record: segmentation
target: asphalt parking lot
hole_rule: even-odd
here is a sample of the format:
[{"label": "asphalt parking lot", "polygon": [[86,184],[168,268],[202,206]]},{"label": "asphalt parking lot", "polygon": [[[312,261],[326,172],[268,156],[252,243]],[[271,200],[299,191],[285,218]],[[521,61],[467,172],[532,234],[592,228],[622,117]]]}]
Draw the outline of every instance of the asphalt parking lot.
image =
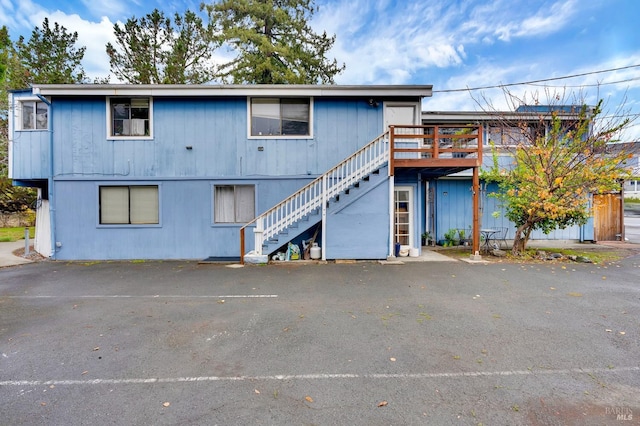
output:
[{"label": "asphalt parking lot", "polygon": [[599,425],[640,424],[640,255],[609,265],[563,263],[529,264],[439,262],[386,265],[370,262],[348,264],[298,265],[234,268],[190,262],[45,262],[0,269],[0,425],[97,425],[326,424]]}]

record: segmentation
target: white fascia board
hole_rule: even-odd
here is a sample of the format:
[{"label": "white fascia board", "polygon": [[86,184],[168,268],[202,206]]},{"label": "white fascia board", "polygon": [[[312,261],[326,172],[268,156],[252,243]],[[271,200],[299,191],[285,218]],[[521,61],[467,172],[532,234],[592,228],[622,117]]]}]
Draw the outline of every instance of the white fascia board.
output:
[{"label": "white fascia board", "polygon": [[[453,111],[440,112],[436,111],[422,111],[421,118],[423,123],[464,123],[487,122],[514,121],[537,121],[541,118],[550,119],[551,113],[526,112],[500,111],[475,112]],[[561,119],[576,119],[579,114],[565,113],[558,113],[557,116]]]},{"label": "white fascia board", "polygon": [[288,96],[306,96],[321,97],[325,96],[348,97],[430,97],[432,93],[432,85],[377,85],[369,86],[365,85],[355,86],[327,85],[126,85],[122,84],[112,85],[71,84],[67,85],[36,85],[33,90],[39,90],[42,95],[63,96],[184,96],[192,97],[261,96],[283,97]]}]

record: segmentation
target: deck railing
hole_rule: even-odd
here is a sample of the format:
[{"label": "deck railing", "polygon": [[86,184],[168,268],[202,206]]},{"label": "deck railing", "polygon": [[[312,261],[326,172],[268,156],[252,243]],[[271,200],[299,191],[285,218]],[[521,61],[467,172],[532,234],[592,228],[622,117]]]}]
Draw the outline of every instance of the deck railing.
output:
[{"label": "deck railing", "polygon": [[390,140],[391,144],[390,167],[392,175],[394,167],[400,167],[404,166],[417,167],[441,166],[446,165],[452,166],[459,165],[480,166],[482,159],[482,127],[478,125],[414,125],[390,126]]},{"label": "deck railing", "polygon": [[391,176],[395,167],[410,166],[427,167],[449,163],[453,166],[462,166],[475,167],[480,165],[482,153],[482,127],[473,125],[398,125],[389,127],[389,131],[382,134],[365,146],[295,193],[240,228],[240,261],[244,264],[245,246],[245,230],[254,224],[254,253],[261,256],[263,243],[275,237],[280,233],[318,209],[322,209],[332,199],[351,187],[368,175],[388,163]]}]

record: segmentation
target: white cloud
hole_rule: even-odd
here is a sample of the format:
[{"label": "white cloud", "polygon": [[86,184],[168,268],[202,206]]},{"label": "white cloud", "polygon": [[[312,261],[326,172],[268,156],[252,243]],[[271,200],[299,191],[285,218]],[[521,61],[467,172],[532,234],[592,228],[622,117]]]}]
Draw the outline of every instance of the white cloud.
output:
[{"label": "white cloud", "polygon": [[10,36],[13,38],[15,34],[20,34],[26,30],[32,30],[34,26],[32,18],[35,13],[43,9],[38,5],[34,4],[31,0],[24,0],[17,2],[17,4],[10,0],[2,0],[0,3],[0,25],[6,25],[10,30]]},{"label": "white cloud", "polygon": [[576,10],[576,0],[570,0],[565,2],[558,2],[552,5],[550,8],[541,10],[533,16],[523,20],[518,31],[513,34],[519,37],[530,36],[555,32],[562,28],[565,24],[570,22]]},{"label": "white cloud", "polygon": [[460,25],[460,31],[467,31],[470,36],[485,43],[492,43],[495,38],[504,42],[508,42],[515,37],[528,37],[545,34],[550,34],[562,30],[566,24],[571,23],[577,8],[577,0],[560,0],[550,6],[543,3],[536,12],[531,13],[533,8],[529,5],[519,6],[511,0],[499,0],[489,3],[475,6],[468,11],[469,15],[468,19]]},{"label": "white cloud", "polygon": [[80,1],[94,18],[98,18],[109,17],[114,20],[126,16],[132,15],[132,3],[138,5],[140,2],[128,0],[111,0],[107,1],[85,0]]},{"label": "white cloud", "polygon": [[418,70],[434,66],[441,68],[460,65],[466,55],[464,45],[451,36],[450,22],[455,18],[456,10],[442,10],[436,6],[428,7],[416,3],[400,7],[394,6],[385,1],[375,3],[361,0],[353,2],[337,1],[324,6],[314,21],[314,28],[338,35],[331,54],[339,61],[348,64],[344,74],[335,79],[341,83],[372,84],[376,83],[395,84],[408,83]]},{"label": "white cloud", "polygon": [[[463,2],[451,5],[433,4],[426,8],[421,2],[405,3],[400,7],[397,3],[384,0],[373,2],[362,0],[326,0],[313,22],[315,28],[338,36],[330,56],[348,64],[344,74],[335,79],[340,83],[370,83],[398,84],[416,80],[420,74],[427,75],[428,69],[457,69],[465,65],[471,45],[491,44],[498,40],[506,42],[515,37],[528,37],[562,30],[575,14],[576,0],[562,0],[550,5],[542,5],[531,14],[532,7],[515,7],[512,0],[499,0],[488,3]],[[495,76],[491,75],[489,81],[495,81]]]},{"label": "white cloud", "polygon": [[[21,33],[28,40],[32,31],[36,26],[41,28],[44,19],[48,17],[51,27],[56,22],[66,28],[69,33],[78,32],[77,47],[86,47],[83,63],[84,68],[88,76],[92,79],[96,77],[106,77],[109,72],[109,62],[105,50],[106,43],[115,39],[113,33],[113,23],[105,16],[99,21],[93,21],[85,19],[77,14],[68,14],[58,10],[49,10],[29,0],[22,0],[15,4],[9,0],[0,0],[0,25],[6,25],[10,30],[10,36],[15,40]],[[109,2],[113,3],[117,6],[117,2]]]}]

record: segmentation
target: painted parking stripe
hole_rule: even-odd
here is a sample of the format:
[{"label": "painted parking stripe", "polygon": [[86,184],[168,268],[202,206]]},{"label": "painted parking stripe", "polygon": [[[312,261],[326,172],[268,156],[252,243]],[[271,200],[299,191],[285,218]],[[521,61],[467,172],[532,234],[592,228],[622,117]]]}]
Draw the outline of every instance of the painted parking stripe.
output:
[{"label": "painted parking stripe", "polygon": [[268,294],[260,294],[256,295],[66,295],[22,295],[6,296],[7,298],[12,299],[67,299],[71,298],[76,299],[104,299],[127,298],[142,298],[163,299],[167,298],[182,299],[216,299],[249,298],[278,298],[278,295]]},{"label": "painted parking stripe", "polygon": [[627,372],[640,372],[640,367],[623,367],[614,369],[604,368],[597,368],[593,369],[583,368],[552,370],[523,370],[472,372],[440,373],[403,373],[389,374],[385,373],[373,374],[318,374],[284,375],[246,376],[214,376],[192,377],[161,378],[105,379],[73,380],[30,380],[0,381],[0,386],[13,386],[88,385],[102,385],[174,383],[207,382],[274,381],[299,380],[326,380],[337,379],[341,380],[354,379],[450,379],[505,376],[529,376],[583,374],[605,374]]}]

